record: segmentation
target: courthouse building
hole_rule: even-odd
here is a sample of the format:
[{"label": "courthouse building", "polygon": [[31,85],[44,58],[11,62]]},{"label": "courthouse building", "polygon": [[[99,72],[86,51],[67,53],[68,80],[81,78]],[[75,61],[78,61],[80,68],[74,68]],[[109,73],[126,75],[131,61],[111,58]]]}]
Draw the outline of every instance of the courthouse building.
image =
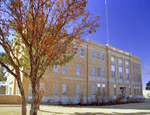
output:
[{"label": "courthouse building", "polygon": [[[56,66],[50,70],[49,68],[46,70],[40,83],[40,87],[44,89],[44,95],[42,99],[43,102],[47,102],[49,99],[53,102],[57,102],[61,100],[64,103],[71,99],[76,103],[79,101],[79,97],[83,97],[85,103],[88,96],[89,102],[97,96],[104,97],[108,99],[109,97],[115,98],[120,95],[124,98],[129,97],[127,96],[134,97],[138,97],[142,96],[142,87],[141,64],[141,59],[138,57],[131,54],[133,53],[127,52],[122,50],[107,44],[107,45],[102,44],[92,40],[88,39],[86,42],[82,43],[80,47],[75,54],[74,58],[68,63],[62,66]],[[20,95],[16,80],[9,73],[7,78],[6,95]],[[24,86],[26,97],[29,101],[32,97],[31,84],[28,78],[22,77],[22,81]]]}]

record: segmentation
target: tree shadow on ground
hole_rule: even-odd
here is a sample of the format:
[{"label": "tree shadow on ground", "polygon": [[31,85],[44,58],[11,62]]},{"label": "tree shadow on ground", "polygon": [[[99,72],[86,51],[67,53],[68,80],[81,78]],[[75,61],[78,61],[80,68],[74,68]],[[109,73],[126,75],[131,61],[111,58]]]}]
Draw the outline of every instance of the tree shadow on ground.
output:
[{"label": "tree shadow on ground", "polygon": [[93,113],[88,112],[86,113],[75,113],[75,115],[150,115],[150,113],[148,112],[144,112],[130,113],[119,113],[115,112],[109,113],[101,113],[103,112]]}]

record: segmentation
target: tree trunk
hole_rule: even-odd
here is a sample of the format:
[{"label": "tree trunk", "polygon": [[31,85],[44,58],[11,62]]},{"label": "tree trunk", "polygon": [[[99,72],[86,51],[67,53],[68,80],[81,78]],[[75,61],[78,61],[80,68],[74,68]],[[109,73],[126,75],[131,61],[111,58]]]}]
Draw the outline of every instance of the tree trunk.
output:
[{"label": "tree trunk", "polygon": [[37,86],[36,84],[32,84],[32,102],[30,111],[30,115],[37,115],[38,105],[38,99]]},{"label": "tree trunk", "polygon": [[26,115],[26,100],[24,96],[21,97],[22,109],[22,115]]},{"label": "tree trunk", "polygon": [[17,73],[18,77],[17,78],[18,87],[20,91],[21,97],[22,111],[22,115],[26,115],[26,100],[24,90],[23,85],[21,81],[20,73],[18,71],[18,75]]}]

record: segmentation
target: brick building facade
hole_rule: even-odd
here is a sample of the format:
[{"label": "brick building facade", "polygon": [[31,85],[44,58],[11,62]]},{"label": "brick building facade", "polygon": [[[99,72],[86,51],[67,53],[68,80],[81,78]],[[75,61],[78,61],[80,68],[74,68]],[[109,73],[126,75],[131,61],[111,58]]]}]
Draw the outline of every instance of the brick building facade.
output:
[{"label": "brick building facade", "polygon": [[[54,102],[57,102],[61,100],[62,102],[66,103],[70,100],[73,100],[74,104],[78,102],[81,95],[86,103],[87,100],[87,96],[89,101],[94,100],[96,96],[106,97],[107,98],[111,98],[109,97],[115,98],[119,95],[122,95],[123,98],[126,98],[127,96],[134,97],[140,97],[142,94],[142,90],[141,61],[139,57],[135,56],[130,53],[111,46],[102,44],[89,39],[82,44],[80,48],[78,48],[77,52],[74,57],[70,62],[65,65],[61,66],[56,66],[53,68],[46,70],[40,83],[40,87],[44,89],[44,95],[42,99],[43,102],[48,102],[46,101],[50,100]],[[19,91],[17,86],[16,81],[9,73],[8,76],[6,90],[6,95],[19,95]],[[24,86],[26,96],[29,101],[32,97],[31,84],[27,78],[22,77],[22,81]]]}]

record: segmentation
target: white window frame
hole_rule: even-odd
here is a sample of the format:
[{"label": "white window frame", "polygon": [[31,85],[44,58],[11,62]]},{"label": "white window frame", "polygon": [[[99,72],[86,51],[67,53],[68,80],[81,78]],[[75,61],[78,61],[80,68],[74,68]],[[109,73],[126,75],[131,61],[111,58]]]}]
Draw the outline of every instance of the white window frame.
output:
[{"label": "white window frame", "polygon": [[62,95],[65,96],[66,96],[66,84],[63,84],[62,87]]},{"label": "white window frame", "polygon": [[92,51],[92,58],[95,59],[95,51]]},{"label": "white window frame", "polygon": [[80,48],[80,56],[83,57],[84,57],[84,48]]},{"label": "white window frame", "polygon": [[66,73],[67,71],[67,64],[64,64],[62,67],[63,73]]},{"label": "white window frame", "polygon": [[81,74],[80,69],[80,64],[77,64],[77,69],[76,67],[77,71],[77,75],[80,75]]},{"label": "white window frame", "polygon": [[98,51],[97,55],[97,59],[100,60],[100,53]]},{"label": "white window frame", "polygon": [[96,76],[96,71],[95,67],[92,67],[92,76]]},{"label": "white window frame", "polygon": [[59,68],[58,69],[59,66],[58,65],[54,65],[54,71],[57,72],[58,72]]},{"label": "white window frame", "polygon": [[105,78],[105,69],[103,67],[102,72],[102,77]]},{"label": "white window frame", "polygon": [[102,54],[102,61],[105,61],[105,54]]},{"label": "white window frame", "polygon": [[[97,68],[97,77],[100,77],[102,75],[100,75],[101,71],[100,73],[100,68]],[[98,70],[99,70],[99,71],[98,72]],[[98,75],[99,75],[99,76],[98,76]]]},{"label": "white window frame", "polygon": [[73,50],[76,57],[77,55],[77,47],[75,46],[74,45]]}]

